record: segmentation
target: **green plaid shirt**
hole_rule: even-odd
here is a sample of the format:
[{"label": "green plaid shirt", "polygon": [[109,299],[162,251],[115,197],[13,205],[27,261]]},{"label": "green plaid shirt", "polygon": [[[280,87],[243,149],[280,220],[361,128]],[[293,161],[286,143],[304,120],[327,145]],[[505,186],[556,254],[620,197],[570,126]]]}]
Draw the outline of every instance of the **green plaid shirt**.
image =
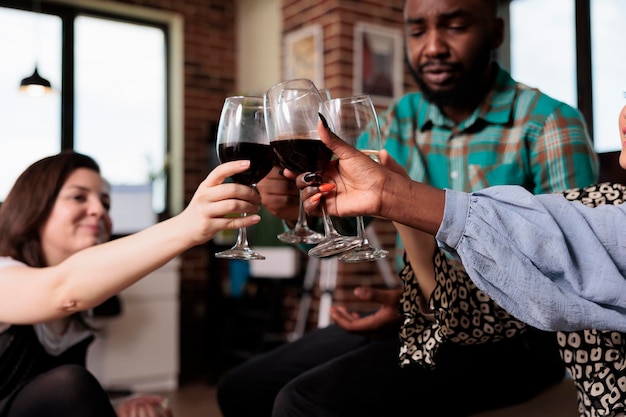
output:
[{"label": "green plaid shirt", "polygon": [[[598,162],[588,135],[584,120],[577,110],[534,89],[514,81],[506,71],[498,67],[494,85],[482,103],[470,117],[457,125],[445,116],[437,106],[426,101],[421,93],[410,93],[399,99],[380,115],[382,137],[386,139],[384,147],[397,162],[404,166],[412,179],[438,187],[471,192],[495,185],[513,184],[522,186],[536,194],[557,192],[568,188],[581,187],[597,182]],[[403,250],[399,241],[398,254]]]}]

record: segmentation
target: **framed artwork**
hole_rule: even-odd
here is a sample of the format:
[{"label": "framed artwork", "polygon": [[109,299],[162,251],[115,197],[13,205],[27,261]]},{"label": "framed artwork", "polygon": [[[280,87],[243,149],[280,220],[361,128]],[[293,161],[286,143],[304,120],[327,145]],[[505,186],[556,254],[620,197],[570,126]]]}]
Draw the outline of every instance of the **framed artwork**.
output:
[{"label": "framed artwork", "polygon": [[318,88],[323,88],[324,81],[323,64],[323,30],[321,25],[314,24],[286,34],[284,39],[285,51],[285,58],[283,72],[285,80],[299,78],[306,78],[312,80]]},{"label": "framed artwork", "polygon": [[354,94],[369,94],[376,105],[387,105],[395,98],[399,97],[403,91],[403,43],[401,30],[382,26],[363,23],[356,23],[354,30],[354,73],[353,86]]}]

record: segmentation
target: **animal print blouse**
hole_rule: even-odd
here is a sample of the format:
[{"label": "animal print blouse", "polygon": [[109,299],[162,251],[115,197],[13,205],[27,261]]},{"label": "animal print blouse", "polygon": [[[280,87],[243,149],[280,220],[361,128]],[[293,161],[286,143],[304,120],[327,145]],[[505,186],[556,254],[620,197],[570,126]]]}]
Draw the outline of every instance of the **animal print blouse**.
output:
[{"label": "animal print blouse", "polygon": [[[557,332],[557,341],[561,351],[561,356],[569,373],[575,382],[577,389],[579,415],[585,417],[608,416],[624,416],[626,412],[626,338],[624,333],[613,331],[602,331],[590,329],[576,332]],[[562,193],[569,201],[577,201],[590,207],[595,207],[608,204],[615,205],[622,204],[626,197],[626,185],[611,183],[601,183],[587,187],[566,190]]]},{"label": "animal print blouse", "polygon": [[[405,317],[400,332],[401,345],[400,354],[400,363],[403,367],[414,362],[426,366],[434,366],[436,353],[440,345],[446,342],[468,345],[488,343],[515,336],[526,330],[527,326],[506,312],[474,285],[458,262],[448,258],[443,251],[435,250],[434,263],[437,285],[427,303],[425,303],[417,280],[405,254],[404,259],[404,267],[400,274],[404,289],[400,301],[400,313]],[[425,309],[430,313],[424,314]]]},{"label": "animal print blouse", "polygon": [[[437,349],[446,341],[467,345],[492,342],[520,334],[528,327],[509,315],[474,285],[460,265],[438,250],[434,256],[437,285],[425,307],[417,281],[405,255],[405,266],[401,273],[404,289],[400,302],[400,311],[405,316],[400,334],[401,342],[400,362],[404,366],[414,362],[427,366],[434,366]],[[574,332],[557,332],[557,339],[562,359],[577,388],[579,414],[584,417],[617,416],[626,416],[626,334],[613,331],[600,331],[592,329]],[[572,189],[562,192],[566,199],[594,207],[605,204],[620,204],[626,199],[626,185],[603,183],[583,188]],[[421,313],[426,309],[433,314]]]}]

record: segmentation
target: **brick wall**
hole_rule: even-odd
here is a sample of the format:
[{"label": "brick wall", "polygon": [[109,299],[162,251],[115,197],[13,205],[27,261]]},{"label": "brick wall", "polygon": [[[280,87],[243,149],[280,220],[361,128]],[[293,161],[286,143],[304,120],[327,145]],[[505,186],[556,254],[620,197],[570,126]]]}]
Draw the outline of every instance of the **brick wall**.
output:
[{"label": "brick wall", "polygon": [[[403,0],[388,0],[383,2],[375,0],[283,0],[283,36],[290,32],[311,24],[319,24],[323,27],[324,87],[329,88],[333,97],[353,95],[353,56],[354,26],[360,22],[400,29],[403,27]],[[335,303],[342,303],[355,310],[362,311],[370,310],[375,306],[357,301],[352,294],[352,290],[359,285],[378,287],[384,287],[384,282],[376,263],[345,264],[339,263],[337,286],[333,299]],[[395,229],[388,221],[375,220],[375,229],[383,247],[390,251],[389,263],[395,273],[393,260],[394,256]],[[296,314],[297,302],[289,296],[285,303],[287,307],[285,314],[287,331],[293,330]],[[317,288],[309,315],[307,329],[316,327],[320,292]],[[404,70],[404,90],[413,88],[414,84],[408,72]]]},{"label": "brick wall", "polygon": [[[320,24],[323,29],[324,61],[324,86],[330,89],[333,96],[347,96],[352,94],[353,68],[353,33],[355,24],[360,22],[379,25],[402,30],[403,24],[403,6],[404,0],[389,0],[384,2],[373,0],[284,0],[283,5],[283,35],[308,25],[315,24]],[[405,89],[414,88],[414,83],[409,74],[405,70],[404,81]]]},{"label": "brick wall", "polygon": [[[117,2],[179,13],[184,19],[184,192],[186,204],[199,184],[206,175],[209,165],[209,152],[213,151],[208,142],[216,125],[224,98],[234,93],[236,86],[236,0],[113,0]],[[283,35],[308,24],[319,23],[323,26],[324,39],[325,87],[330,88],[333,96],[352,95],[352,68],[353,28],[355,23],[364,22],[401,28],[403,0],[283,0]],[[221,290],[221,266],[211,264],[210,245],[190,249],[182,257],[181,296],[181,380],[190,379],[205,372],[218,348],[219,340],[214,340],[218,333],[214,331],[224,319],[218,294]],[[342,265],[339,272],[340,278],[335,296],[336,302],[344,302],[357,309],[368,309],[372,307],[355,302],[351,295],[351,289],[358,284],[381,286],[382,281],[374,264]],[[389,222],[377,221],[377,228],[382,245],[392,250],[395,233]],[[287,331],[291,330],[297,302],[296,293],[292,292],[287,301]],[[310,326],[314,326],[318,305],[314,302],[310,317]],[[405,72],[405,88],[412,88],[410,76]]]}]

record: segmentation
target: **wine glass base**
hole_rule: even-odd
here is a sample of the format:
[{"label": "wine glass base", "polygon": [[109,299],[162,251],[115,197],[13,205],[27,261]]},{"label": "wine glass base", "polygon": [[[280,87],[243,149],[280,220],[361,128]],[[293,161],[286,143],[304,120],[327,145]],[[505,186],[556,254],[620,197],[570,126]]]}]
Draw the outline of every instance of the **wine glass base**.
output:
[{"label": "wine glass base", "polygon": [[339,257],[339,261],[347,263],[367,262],[374,261],[381,259],[386,258],[388,254],[388,251],[383,249],[378,249],[368,245],[366,246],[361,246],[343,254]]},{"label": "wine glass base", "polygon": [[266,259],[264,256],[256,252],[249,248],[233,247],[233,248],[220,252],[216,253],[215,257],[219,258],[228,259],[251,260],[262,260]]},{"label": "wine glass base", "polygon": [[307,228],[302,228],[300,229],[295,229],[279,234],[277,237],[279,240],[285,243],[295,244],[299,243],[316,244],[320,242],[324,239],[324,235]]},{"label": "wine glass base", "polygon": [[308,255],[316,257],[328,257],[352,250],[361,244],[361,239],[355,236],[344,236],[338,235],[331,238],[328,238],[322,241],[308,251]]}]

